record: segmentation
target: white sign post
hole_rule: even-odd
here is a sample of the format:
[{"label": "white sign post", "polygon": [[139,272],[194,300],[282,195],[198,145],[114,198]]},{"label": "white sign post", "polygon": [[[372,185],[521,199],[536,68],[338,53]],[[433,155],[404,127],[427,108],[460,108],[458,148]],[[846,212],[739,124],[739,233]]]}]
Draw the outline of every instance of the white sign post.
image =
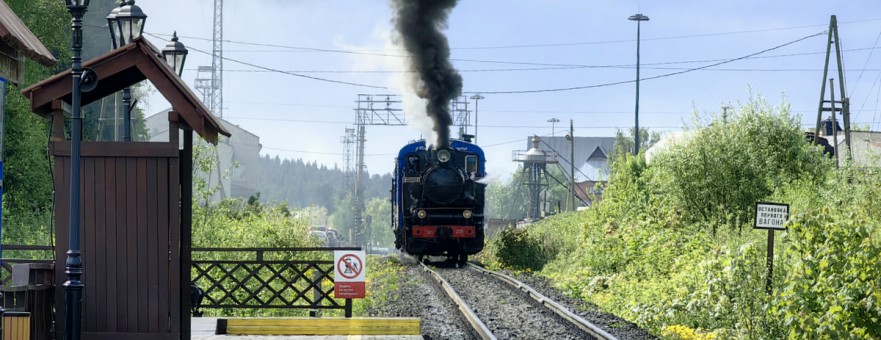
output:
[{"label": "white sign post", "polygon": [[366,271],[366,255],[364,251],[334,251],[334,298],[364,298],[366,291],[365,283]]},{"label": "white sign post", "polygon": [[754,229],[768,229],[768,235],[767,261],[768,273],[766,283],[766,291],[769,296],[772,290],[773,265],[774,233],[775,230],[786,230],[785,224],[788,220],[789,216],[789,204],[757,202],[755,210],[755,220]]}]

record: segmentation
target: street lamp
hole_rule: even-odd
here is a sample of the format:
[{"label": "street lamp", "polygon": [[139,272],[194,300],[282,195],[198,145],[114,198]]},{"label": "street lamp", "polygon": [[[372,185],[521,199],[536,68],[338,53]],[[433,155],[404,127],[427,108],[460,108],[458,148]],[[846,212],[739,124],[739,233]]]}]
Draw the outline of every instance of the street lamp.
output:
[{"label": "street lamp", "polygon": [[183,68],[188,51],[183,44],[179,42],[175,31],[170,41],[162,51],[162,56],[166,62],[179,77],[182,75]]},{"label": "street lamp", "polygon": [[478,93],[478,94],[473,95],[469,98],[475,100],[475,125],[474,140],[475,145],[477,143],[478,115],[478,104],[479,100],[484,99],[485,99],[485,97]]},{"label": "street lamp", "polygon": [[81,60],[83,36],[83,17],[88,8],[89,0],[66,0],[66,6],[72,17],[71,23],[72,31],[71,47],[72,51],[72,84],[71,103],[72,107],[71,126],[71,165],[70,188],[69,225],[69,249],[67,253],[65,272],[68,277],[64,284],[65,294],[65,319],[64,340],[78,340],[81,336],[82,310],[82,296],[84,285],[81,280],[83,262],[79,248],[80,240],[80,169],[82,126],[81,103],[81,83],[84,73]]},{"label": "street lamp", "polygon": [[[130,43],[136,38],[140,37],[143,32],[144,26],[147,16],[140,7],[136,5],[134,0],[120,1],[120,6],[116,8],[107,16],[108,24],[114,49]],[[131,112],[132,108],[130,87],[125,87],[123,91],[124,119],[123,138],[124,141],[131,141]]]},{"label": "street lamp", "polygon": [[554,137],[555,131],[555,123],[560,122],[560,120],[556,118],[552,118],[547,120],[548,123],[549,121],[552,125],[552,137]]},{"label": "street lamp", "polygon": [[640,146],[639,137],[640,133],[639,126],[639,120],[638,116],[639,112],[639,101],[640,61],[640,23],[643,21],[649,21],[649,17],[642,14],[636,14],[629,17],[628,20],[635,21],[637,22],[637,47],[636,80],[636,92],[635,115],[634,152],[633,150],[634,155],[638,155]]}]

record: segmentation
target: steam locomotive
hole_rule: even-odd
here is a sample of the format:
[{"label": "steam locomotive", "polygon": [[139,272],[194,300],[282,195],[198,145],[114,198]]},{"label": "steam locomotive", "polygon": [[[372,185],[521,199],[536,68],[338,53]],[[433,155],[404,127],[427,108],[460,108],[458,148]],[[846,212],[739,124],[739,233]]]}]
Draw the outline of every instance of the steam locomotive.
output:
[{"label": "steam locomotive", "polygon": [[392,188],[392,218],[396,247],[409,254],[415,255],[420,262],[427,256],[443,256],[461,266],[466,263],[469,255],[477,254],[484,248],[484,197],[486,185],[477,181],[485,176],[485,160],[483,150],[468,140],[452,139],[449,148],[438,149],[427,145],[424,140],[412,142],[400,149],[396,162]]}]

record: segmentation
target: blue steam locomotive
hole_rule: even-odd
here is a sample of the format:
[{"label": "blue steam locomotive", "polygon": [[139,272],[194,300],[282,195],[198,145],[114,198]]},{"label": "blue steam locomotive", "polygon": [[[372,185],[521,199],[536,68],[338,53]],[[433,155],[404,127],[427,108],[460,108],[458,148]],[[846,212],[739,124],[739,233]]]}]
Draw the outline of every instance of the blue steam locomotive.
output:
[{"label": "blue steam locomotive", "polygon": [[485,160],[483,150],[469,141],[453,139],[449,148],[426,147],[425,140],[415,141],[404,146],[399,152],[394,173],[392,192],[392,216],[396,247],[422,261],[427,256],[444,256],[460,265],[464,265],[468,257],[481,251],[484,246],[484,198],[486,185],[477,181],[485,176]]}]

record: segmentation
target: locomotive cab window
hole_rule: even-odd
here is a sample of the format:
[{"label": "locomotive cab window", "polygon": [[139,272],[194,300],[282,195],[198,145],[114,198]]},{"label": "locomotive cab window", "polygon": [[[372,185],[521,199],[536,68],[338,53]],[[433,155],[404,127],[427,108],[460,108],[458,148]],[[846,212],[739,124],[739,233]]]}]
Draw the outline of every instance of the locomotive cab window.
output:
[{"label": "locomotive cab window", "polygon": [[476,176],[478,164],[477,166],[477,157],[473,155],[469,155],[465,157],[465,168],[467,172],[471,174],[472,177]]},{"label": "locomotive cab window", "polygon": [[419,156],[414,154],[411,154],[407,156],[407,162],[406,166],[407,174],[410,175],[416,173],[420,170],[420,161]]}]

